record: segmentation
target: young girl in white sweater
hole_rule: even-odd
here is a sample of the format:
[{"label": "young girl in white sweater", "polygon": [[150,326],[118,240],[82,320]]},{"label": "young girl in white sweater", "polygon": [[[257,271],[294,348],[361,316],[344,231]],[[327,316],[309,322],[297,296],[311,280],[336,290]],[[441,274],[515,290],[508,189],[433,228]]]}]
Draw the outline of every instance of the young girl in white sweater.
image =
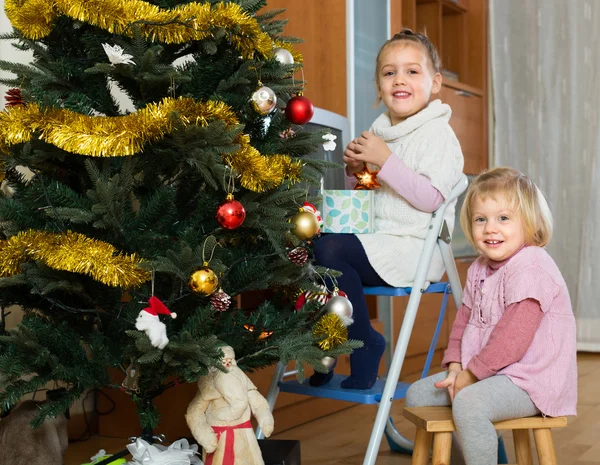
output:
[{"label": "young girl in white sweater", "polygon": [[[412,284],[432,213],[441,205],[461,176],[464,162],[459,142],[448,123],[451,115],[451,108],[439,100],[429,101],[441,88],[440,60],[436,49],[425,35],[404,29],[382,45],[376,60],[376,82],[379,102],[383,101],[387,110],[376,119],[371,128],[349,143],[344,153],[348,187],[352,188],[357,180],[351,174],[361,172],[365,163],[378,170],[378,180],[382,187],[375,191],[375,233],[358,235],[344,234],[325,235],[316,241],[314,251],[318,264],[343,272],[337,286],[347,294],[354,307],[354,323],[349,326],[349,338],[364,341],[364,347],[351,354],[351,376],[342,382],[342,387],[350,389],[368,389],[376,382],[379,363],[385,348],[384,338],[372,328],[363,290],[363,285],[405,287]],[[430,282],[439,280],[444,272],[442,259],[439,251],[434,256],[427,278]],[[310,384],[317,386],[329,382],[332,376],[331,372],[326,374],[316,373],[310,378]],[[452,232],[454,221],[454,203],[446,209],[445,218]]]}]

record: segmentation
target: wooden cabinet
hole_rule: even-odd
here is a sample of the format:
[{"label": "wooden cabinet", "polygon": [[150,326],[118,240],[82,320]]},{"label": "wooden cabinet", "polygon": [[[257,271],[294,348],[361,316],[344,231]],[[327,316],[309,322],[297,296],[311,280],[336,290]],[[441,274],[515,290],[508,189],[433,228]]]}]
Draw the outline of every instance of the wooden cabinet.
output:
[{"label": "wooden cabinet", "polygon": [[450,124],[460,142],[465,161],[464,172],[468,174],[478,174],[487,167],[487,146],[485,120],[482,116],[485,110],[484,97],[478,94],[476,89],[458,83],[450,82],[443,86],[438,97],[445,103],[449,104],[452,110]]},{"label": "wooden cabinet", "polygon": [[296,78],[300,79],[304,78],[306,82],[304,95],[312,101],[315,106],[345,116],[347,113],[346,106],[346,13],[345,0],[303,0],[299,1],[287,0],[268,0],[265,11],[280,9],[286,10],[276,18],[289,21],[285,27],[284,34],[288,36],[301,38],[304,42],[294,45],[303,55],[303,76],[298,71]]}]

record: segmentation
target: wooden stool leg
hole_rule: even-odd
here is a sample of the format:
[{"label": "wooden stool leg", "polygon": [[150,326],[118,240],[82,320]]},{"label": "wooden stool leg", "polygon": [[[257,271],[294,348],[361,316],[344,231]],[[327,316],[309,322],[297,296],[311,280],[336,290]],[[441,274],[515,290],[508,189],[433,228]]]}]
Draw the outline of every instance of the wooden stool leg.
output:
[{"label": "wooden stool leg", "polygon": [[514,429],[513,433],[515,452],[517,465],[533,465],[531,445],[530,439],[529,430],[525,429]]},{"label": "wooden stool leg", "polygon": [[432,465],[449,465],[450,463],[451,452],[452,434],[451,432],[435,432],[433,440],[433,456]]},{"label": "wooden stool leg", "polygon": [[429,458],[432,439],[432,433],[428,432],[423,429],[417,427],[416,435],[412,457],[412,465],[427,465]]},{"label": "wooden stool leg", "polygon": [[557,465],[557,462],[550,428],[544,428],[542,429],[534,429],[534,436],[536,444],[537,452],[540,465]]}]

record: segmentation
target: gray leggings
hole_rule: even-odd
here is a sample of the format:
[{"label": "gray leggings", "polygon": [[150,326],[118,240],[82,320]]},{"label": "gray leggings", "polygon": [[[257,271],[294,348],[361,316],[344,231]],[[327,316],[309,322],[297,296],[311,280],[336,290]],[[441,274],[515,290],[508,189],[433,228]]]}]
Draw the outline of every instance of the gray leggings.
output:
[{"label": "gray leggings", "polygon": [[448,406],[452,404],[452,410],[460,444],[457,443],[455,435],[452,445],[452,464],[483,465],[497,465],[497,433],[491,423],[507,419],[532,416],[540,413],[526,392],[517,386],[506,376],[498,375],[482,380],[461,390],[451,404],[448,390],[436,388],[433,383],[445,379],[447,372],[442,372],[414,382],[407,391],[406,406]]}]

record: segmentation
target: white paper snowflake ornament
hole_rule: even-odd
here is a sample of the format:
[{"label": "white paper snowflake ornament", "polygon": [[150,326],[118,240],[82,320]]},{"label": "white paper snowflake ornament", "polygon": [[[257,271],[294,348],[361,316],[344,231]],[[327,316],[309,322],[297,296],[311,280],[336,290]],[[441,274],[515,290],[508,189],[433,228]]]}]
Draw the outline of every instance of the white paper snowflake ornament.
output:
[{"label": "white paper snowflake ornament", "polygon": [[102,45],[106,54],[107,54],[109,60],[113,65],[122,64],[130,64],[135,65],[135,62],[132,61],[133,55],[125,54],[123,48],[118,45],[112,46],[106,43],[102,44]]}]

